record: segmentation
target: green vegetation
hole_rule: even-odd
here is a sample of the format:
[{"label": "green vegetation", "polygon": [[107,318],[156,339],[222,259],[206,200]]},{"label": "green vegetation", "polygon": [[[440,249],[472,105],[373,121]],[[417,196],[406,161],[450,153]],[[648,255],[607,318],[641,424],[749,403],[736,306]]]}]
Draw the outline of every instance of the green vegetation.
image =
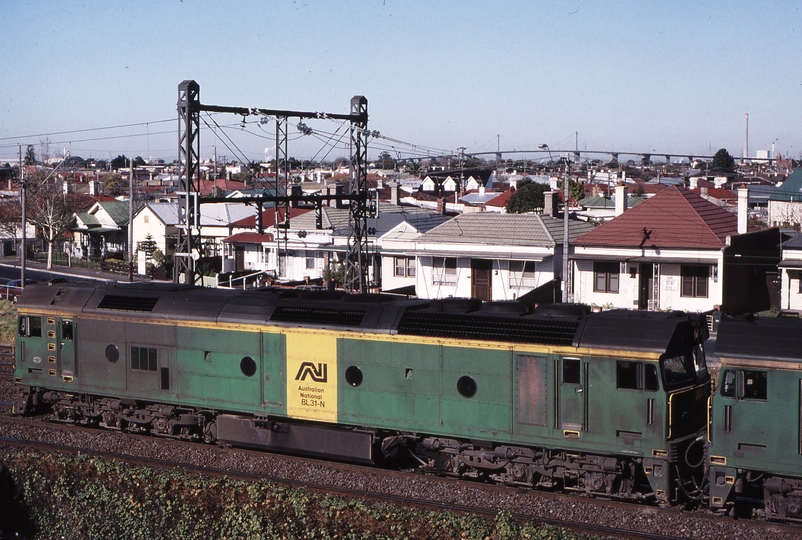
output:
[{"label": "green vegetation", "polygon": [[136,467],[86,456],[59,456],[28,451],[8,452],[0,464],[0,538],[20,536],[31,539],[70,538],[156,538],[341,539],[381,538],[498,540],[523,538],[547,540],[590,538],[552,527],[532,523],[520,524],[504,511],[494,519],[485,519],[475,515],[415,510],[343,498],[283,487],[267,481],[245,482],[192,475],[178,469],[162,470]]},{"label": "green vegetation", "polygon": [[16,318],[17,312],[14,303],[8,300],[0,300],[0,344],[4,344],[9,345],[13,344],[16,333]]},{"label": "green vegetation", "polygon": [[510,196],[507,203],[507,211],[510,213],[530,213],[543,208],[544,204],[544,193],[551,190],[549,185],[537,183],[533,182],[531,178],[528,177],[523,179],[518,183],[515,193]]}]

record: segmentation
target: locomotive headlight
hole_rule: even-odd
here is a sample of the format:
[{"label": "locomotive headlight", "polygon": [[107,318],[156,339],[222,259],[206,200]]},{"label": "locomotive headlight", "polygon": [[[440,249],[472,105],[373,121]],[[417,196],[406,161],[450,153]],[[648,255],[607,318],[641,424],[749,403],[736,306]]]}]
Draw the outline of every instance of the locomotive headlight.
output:
[{"label": "locomotive headlight", "polygon": [[40,364],[42,361],[41,357],[37,356],[34,356],[32,360],[34,364]]}]

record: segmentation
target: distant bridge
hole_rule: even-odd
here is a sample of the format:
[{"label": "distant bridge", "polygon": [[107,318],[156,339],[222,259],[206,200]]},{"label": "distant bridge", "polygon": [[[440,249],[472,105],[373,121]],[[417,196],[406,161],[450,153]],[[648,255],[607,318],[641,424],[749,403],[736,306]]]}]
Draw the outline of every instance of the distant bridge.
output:
[{"label": "distant bridge", "polygon": [[[558,149],[542,149],[540,148],[532,150],[513,150],[478,152],[466,152],[464,156],[479,156],[490,155],[495,156],[497,161],[502,161],[504,154],[541,154],[545,157],[550,157],[553,155],[573,155],[573,161],[578,163],[582,155],[609,155],[612,161],[619,162],[619,156],[639,156],[642,164],[650,162],[653,156],[665,157],[666,163],[671,163],[671,158],[685,158],[692,162],[697,159],[712,160],[714,156],[708,155],[683,153],[650,151],[646,152],[605,150],[606,151],[594,150]],[[777,158],[746,158],[752,161],[761,163],[766,162],[774,162]],[[733,156],[736,160],[743,159]]]}]

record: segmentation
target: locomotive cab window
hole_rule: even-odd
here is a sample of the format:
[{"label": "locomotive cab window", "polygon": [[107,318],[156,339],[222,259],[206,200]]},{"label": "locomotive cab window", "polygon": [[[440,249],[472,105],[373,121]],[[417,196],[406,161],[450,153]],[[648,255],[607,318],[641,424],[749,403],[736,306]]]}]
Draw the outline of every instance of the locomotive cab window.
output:
[{"label": "locomotive cab window", "polygon": [[645,364],[641,362],[625,361],[617,361],[617,389],[624,389],[655,391],[659,389],[657,370],[655,364]]},{"label": "locomotive cab window", "polygon": [[631,389],[638,390],[642,389],[642,366],[639,362],[623,361],[617,361],[617,388],[622,389]]},{"label": "locomotive cab window", "polygon": [[744,400],[765,401],[768,395],[767,388],[767,374],[765,371],[747,370],[735,370],[729,369],[724,371],[721,380],[721,387],[720,394],[724,397],[735,398]]},{"label": "locomotive cab window", "polygon": [[581,384],[581,364],[579,359],[563,359],[563,377],[562,379],[564,384],[573,384],[577,385]]},{"label": "locomotive cab window", "polygon": [[767,374],[763,371],[742,371],[742,390],[741,394],[743,399],[752,400],[767,400]]},{"label": "locomotive cab window", "polygon": [[736,394],[736,373],[732,370],[725,370],[723,373],[721,387],[721,392],[720,392],[723,397],[728,397],[733,398]]},{"label": "locomotive cab window", "polygon": [[697,370],[693,355],[690,351],[687,354],[662,358],[660,362],[666,388],[670,390],[693,384],[697,381]]},{"label": "locomotive cab window", "polygon": [[41,317],[31,316],[20,316],[18,323],[18,332],[20,337],[42,337],[42,321]]}]

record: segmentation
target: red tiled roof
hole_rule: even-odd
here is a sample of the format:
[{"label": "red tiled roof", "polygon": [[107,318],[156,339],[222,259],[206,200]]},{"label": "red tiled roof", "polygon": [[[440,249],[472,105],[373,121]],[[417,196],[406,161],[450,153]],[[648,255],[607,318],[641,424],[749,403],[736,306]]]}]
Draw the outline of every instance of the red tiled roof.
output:
[{"label": "red tiled roof", "polygon": [[274,238],[273,234],[266,233],[264,234],[260,234],[253,232],[246,232],[233,235],[224,239],[223,242],[228,243],[242,243],[259,244],[267,242],[272,242]]},{"label": "red tiled roof", "polygon": [[487,206],[502,207],[506,207],[508,201],[510,197],[515,191],[513,190],[508,190],[489,200],[484,204]]},{"label": "red tiled roof", "polygon": [[[275,220],[276,212],[273,207],[262,212],[262,226],[266,228],[275,225]],[[247,217],[233,223],[232,227],[256,227],[256,216],[254,212],[254,215]],[[291,219],[312,210],[308,208],[298,208],[290,207],[290,219]],[[283,222],[285,214],[285,206],[278,207],[279,221]],[[232,199],[232,201],[236,201],[236,199]]]},{"label": "red tiled roof", "polygon": [[719,207],[684,188],[676,187],[669,187],[642,203],[578,238],[573,244],[583,246],[595,246],[657,248],[720,249],[725,245],[726,237],[737,235],[737,215]]},{"label": "red tiled roof", "polygon": [[238,181],[223,179],[211,180],[201,179],[200,181],[199,190],[202,195],[211,195],[216,185],[218,192],[225,191],[242,190],[247,188],[245,183]]}]

